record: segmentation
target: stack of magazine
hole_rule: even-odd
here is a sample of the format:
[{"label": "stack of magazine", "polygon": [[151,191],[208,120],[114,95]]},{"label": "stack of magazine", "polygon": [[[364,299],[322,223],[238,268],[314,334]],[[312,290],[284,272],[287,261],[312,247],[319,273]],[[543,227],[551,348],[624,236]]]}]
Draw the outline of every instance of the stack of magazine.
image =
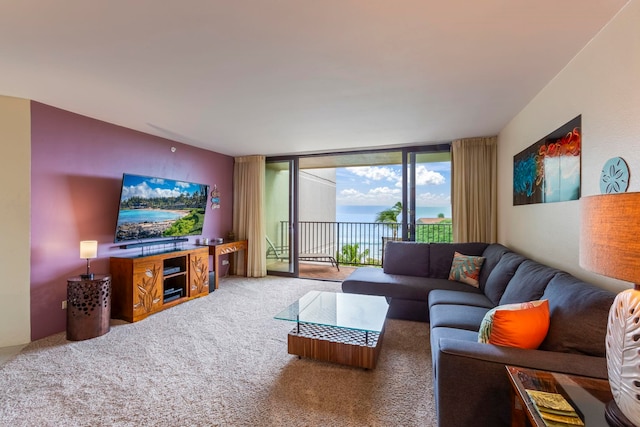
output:
[{"label": "stack of magazine", "polygon": [[580,426],[584,426],[584,423],[570,403],[560,394],[534,390],[526,390],[533,403],[534,403],[539,414],[547,426],[552,427]]}]

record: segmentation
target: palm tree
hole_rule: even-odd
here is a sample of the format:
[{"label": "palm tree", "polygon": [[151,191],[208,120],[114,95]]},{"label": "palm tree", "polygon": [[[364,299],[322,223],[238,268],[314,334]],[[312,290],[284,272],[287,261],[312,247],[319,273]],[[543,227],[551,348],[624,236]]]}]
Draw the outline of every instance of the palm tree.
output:
[{"label": "palm tree", "polygon": [[344,245],[341,249],[342,254],[338,254],[338,260],[340,264],[344,264],[357,265],[363,263],[369,255],[369,249],[366,249],[362,252],[359,251],[359,243],[349,244]]},{"label": "palm tree", "polygon": [[394,206],[388,209],[386,209],[377,213],[375,221],[377,223],[388,223],[388,225],[392,230],[394,240],[397,239],[398,219],[398,215],[400,215],[402,211],[402,203],[397,201]]}]

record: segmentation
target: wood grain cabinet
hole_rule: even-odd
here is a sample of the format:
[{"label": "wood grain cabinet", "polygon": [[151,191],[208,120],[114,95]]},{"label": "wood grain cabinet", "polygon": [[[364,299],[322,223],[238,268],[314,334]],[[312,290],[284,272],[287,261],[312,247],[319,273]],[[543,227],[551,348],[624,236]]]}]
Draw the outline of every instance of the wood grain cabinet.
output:
[{"label": "wood grain cabinet", "polygon": [[110,267],[112,279],[112,317],[132,322],[138,321],[152,314],[196,297],[207,295],[209,291],[209,255],[207,247],[196,247],[192,249],[178,250],[145,256],[110,257]]},{"label": "wood grain cabinet", "polygon": [[190,255],[189,270],[189,293],[190,297],[195,297],[209,294],[209,252],[207,248],[204,248]]}]

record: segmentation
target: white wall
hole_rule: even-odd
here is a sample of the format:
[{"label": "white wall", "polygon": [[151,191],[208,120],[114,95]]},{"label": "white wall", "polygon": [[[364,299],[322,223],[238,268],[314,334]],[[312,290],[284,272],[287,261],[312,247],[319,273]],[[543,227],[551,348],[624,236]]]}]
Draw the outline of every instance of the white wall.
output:
[{"label": "white wall", "polygon": [[331,222],[336,220],[336,168],[327,168],[325,169],[308,169],[300,170],[299,177],[299,221],[308,221]]},{"label": "white wall", "polygon": [[498,144],[499,162],[498,213],[499,229],[498,238],[500,242],[536,260],[565,270],[583,279],[615,291],[628,287],[627,283],[617,281],[587,272],[579,266],[579,201],[517,206],[512,204],[513,176],[513,156],[545,136],[576,116],[582,114],[582,196],[599,194],[599,178],[602,166],[607,159],[618,156],[625,159],[631,172],[629,191],[640,191],[640,0],[633,0],[499,133]]},{"label": "white wall", "polygon": [[30,342],[30,169],[31,163],[30,100],[0,96],[0,139],[3,152],[0,158],[0,179],[3,189],[0,199],[0,270],[2,274],[0,281],[0,347],[4,347],[24,344]]},{"label": "white wall", "polygon": [[265,173],[266,228],[267,236],[278,249],[286,244],[281,239],[281,228],[280,221],[286,220],[290,220],[289,215],[289,169],[283,170],[272,168],[272,164],[267,163]]}]

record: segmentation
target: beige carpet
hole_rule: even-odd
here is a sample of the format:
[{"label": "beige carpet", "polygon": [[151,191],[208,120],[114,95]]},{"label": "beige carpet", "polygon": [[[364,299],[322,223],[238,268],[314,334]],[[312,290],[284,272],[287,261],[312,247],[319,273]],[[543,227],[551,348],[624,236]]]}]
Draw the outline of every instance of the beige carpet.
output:
[{"label": "beige carpet", "polygon": [[287,353],[287,334],[294,324],[273,319],[273,315],[310,290],[340,291],[340,283],[272,277],[253,279],[232,277],[224,280],[214,293],[164,311],[135,324],[113,321],[111,331],[102,337],[78,342],[67,341],[64,332],[30,344],[0,369],[0,426],[360,426],[436,426],[432,390],[428,324],[389,319],[377,369],[369,371],[298,358]]}]

